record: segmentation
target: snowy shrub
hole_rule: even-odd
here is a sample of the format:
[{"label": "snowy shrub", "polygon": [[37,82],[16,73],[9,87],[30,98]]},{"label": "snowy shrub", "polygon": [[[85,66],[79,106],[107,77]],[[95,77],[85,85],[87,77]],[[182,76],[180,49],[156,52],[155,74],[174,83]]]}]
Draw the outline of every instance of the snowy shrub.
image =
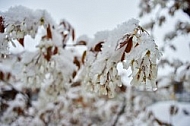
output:
[{"label": "snowy shrub", "polygon": [[[111,115],[116,115],[124,110],[119,107],[122,101],[124,101],[122,92],[126,93],[126,84],[122,81],[122,77],[118,71],[118,64],[121,63],[124,69],[133,71],[128,79],[132,78],[130,84],[134,86],[139,87],[144,90],[157,91],[156,83],[157,73],[157,60],[161,55],[159,50],[152,37],[140,26],[138,20],[132,19],[119,25],[114,29],[110,31],[97,32],[93,39],[86,36],[81,36],[75,42],[75,33],[74,29],[67,21],[63,20],[58,24],[55,23],[47,12],[43,10],[34,11],[21,6],[17,6],[9,9],[7,12],[0,12],[0,52],[1,56],[0,63],[0,78],[1,110],[1,124],[9,124],[22,125],[22,123],[34,125],[55,125],[59,124],[66,125],[76,124],[80,125],[85,124],[93,124],[97,122],[109,122]],[[41,36],[35,50],[31,52],[25,49],[20,53],[14,54],[8,49],[11,45],[17,48],[15,43],[20,43],[24,49],[27,42],[26,36],[30,36],[34,39],[37,35]],[[115,124],[118,119],[118,117],[113,117],[116,121],[111,123]],[[116,97],[118,98],[110,100],[107,98],[113,98]],[[7,94],[11,95],[6,99]],[[70,42],[72,38],[73,43]],[[95,92],[90,93],[86,91]]]}]

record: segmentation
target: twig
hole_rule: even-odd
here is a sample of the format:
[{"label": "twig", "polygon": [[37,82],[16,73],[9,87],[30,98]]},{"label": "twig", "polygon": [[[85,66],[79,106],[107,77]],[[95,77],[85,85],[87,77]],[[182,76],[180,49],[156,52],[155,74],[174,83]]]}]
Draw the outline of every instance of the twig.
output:
[{"label": "twig", "polygon": [[121,106],[121,108],[116,117],[114,122],[112,126],[116,126],[117,123],[121,115],[125,112],[126,102],[126,98],[124,96],[123,102]]}]

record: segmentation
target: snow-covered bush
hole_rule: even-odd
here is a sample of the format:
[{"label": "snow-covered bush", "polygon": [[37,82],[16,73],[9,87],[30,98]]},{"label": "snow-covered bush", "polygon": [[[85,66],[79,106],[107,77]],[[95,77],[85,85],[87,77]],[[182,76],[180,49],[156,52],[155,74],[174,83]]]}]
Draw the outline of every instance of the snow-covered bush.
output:
[{"label": "snow-covered bush", "polygon": [[[97,32],[93,39],[86,36],[81,36],[75,42],[75,32],[73,28],[67,21],[63,20],[58,24],[55,23],[47,12],[43,10],[34,11],[22,6],[18,6],[9,9],[7,12],[0,12],[0,52],[1,56],[0,63],[0,99],[1,111],[0,124],[21,125],[25,124],[36,125],[74,125],[106,123],[115,124],[118,120],[118,116],[124,111],[126,99],[131,94],[127,92],[126,83],[122,81],[122,77],[118,71],[118,63],[122,64],[123,69],[132,71],[130,77],[124,76],[132,79],[130,84],[145,90],[149,90],[153,91],[157,90],[156,82],[157,74],[157,60],[161,55],[152,37],[140,26],[138,20],[132,19],[118,26],[114,29],[110,31]],[[38,34],[40,38],[35,50],[31,52],[24,48],[27,43],[26,37],[29,36],[34,39]],[[23,47],[22,53],[11,53],[9,46],[13,46],[17,48],[15,43],[20,43]],[[73,42],[71,44],[71,38]],[[87,92],[90,91],[95,93]]]}]

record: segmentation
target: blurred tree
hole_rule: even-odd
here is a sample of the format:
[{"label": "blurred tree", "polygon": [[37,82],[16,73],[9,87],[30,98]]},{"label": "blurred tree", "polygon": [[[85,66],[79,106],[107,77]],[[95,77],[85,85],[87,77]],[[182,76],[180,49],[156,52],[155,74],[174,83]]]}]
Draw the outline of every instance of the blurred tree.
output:
[{"label": "blurred tree", "polygon": [[[190,34],[190,1],[188,0],[141,0],[139,4],[140,11],[139,16],[139,17],[143,18],[144,17],[150,16],[149,18],[150,20],[144,24],[144,27],[152,31],[157,28],[163,29],[162,28],[162,26],[167,23],[168,19],[171,18],[175,21],[175,25],[171,24],[174,29],[164,34],[163,43],[163,45],[159,48],[162,50],[163,54],[168,51],[168,47],[177,53],[178,49],[178,48],[174,42],[177,38],[182,37],[188,37]],[[165,76],[159,75],[157,82],[158,86],[160,90],[156,92],[159,95],[161,95],[167,99],[173,99],[185,101],[190,101],[190,97],[189,99],[190,93],[190,58],[187,62],[182,61],[181,56],[176,59],[171,59],[167,57],[162,57],[160,61],[159,62],[159,67],[168,67],[168,66],[173,69],[172,70],[168,75],[163,75]],[[176,17],[176,13],[178,13],[179,12],[187,16],[187,20],[184,19],[179,17]],[[190,43],[189,39],[184,39],[183,44],[180,46],[189,45],[189,50],[190,48]],[[156,36],[158,35],[156,31],[153,35]],[[190,53],[185,51],[186,55]],[[170,25],[170,23],[167,24]]]},{"label": "blurred tree", "polygon": [[[168,18],[172,17],[175,17],[175,13],[179,12],[179,11],[185,14],[186,15],[190,16],[190,1],[188,0],[141,0],[140,4],[139,5],[140,11],[139,16],[142,17],[153,14],[155,16],[152,16],[150,22],[147,22],[145,25],[147,29],[153,30],[155,26],[160,26],[160,27],[166,22]],[[176,25],[175,23],[173,31],[167,33],[164,38],[164,41],[172,41],[175,37],[183,35],[186,35],[190,33],[190,22],[188,21],[184,21],[184,19],[178,18],[176,20]],[[174,50],[177,48],[173,45],[170,45],[173,50]],[[174,19],[176,18],[172,18]]]}]

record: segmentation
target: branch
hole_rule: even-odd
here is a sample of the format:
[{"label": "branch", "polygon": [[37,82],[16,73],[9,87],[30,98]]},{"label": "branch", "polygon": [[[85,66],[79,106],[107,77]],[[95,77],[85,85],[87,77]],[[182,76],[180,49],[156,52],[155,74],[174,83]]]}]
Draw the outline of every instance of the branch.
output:
[{"label": "branch", "polygon": [[123,102],[121,106],[121,108],[117,115],[116,116],[115,120],[112,126],[116,126],[117,123],[120,117],[125,111],[126,103],[125,105],[126,101],[126,98],[124,96]]}]

